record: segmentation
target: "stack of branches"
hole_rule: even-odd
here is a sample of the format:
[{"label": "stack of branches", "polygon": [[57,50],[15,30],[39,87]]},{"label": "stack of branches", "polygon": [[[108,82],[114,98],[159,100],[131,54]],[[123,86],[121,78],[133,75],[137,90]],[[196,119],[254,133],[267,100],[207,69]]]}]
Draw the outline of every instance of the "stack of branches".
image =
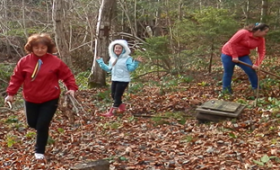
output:
[{"label": "stack of branches", "polygon": [[78,117],[81,124],[83,124],[87,122],[88,121],[86,117],[82,116],[83,115],[88,115],[87,113],[81,104],[72,96],[68,94],[61,97],[59,107],[58,109],[62,112],[62,114],[68,118],[71,124],[75,122],[75,116],[77,116]]}]

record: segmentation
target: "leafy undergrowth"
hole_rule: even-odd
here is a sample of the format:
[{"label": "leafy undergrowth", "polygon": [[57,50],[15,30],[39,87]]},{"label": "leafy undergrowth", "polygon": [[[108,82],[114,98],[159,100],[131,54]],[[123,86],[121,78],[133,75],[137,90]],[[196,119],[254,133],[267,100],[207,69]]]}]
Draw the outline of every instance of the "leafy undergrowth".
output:
[{"label": "leafy undergrowth", "polygon": [[[47,148],[45,161],[35,161],[34,154],[35,131],[27,127],[24,112],[20,110],[13,113],[0,114],[1,123],[0,132],[0,169],[28,169],[33,170],[41,169],[56,170],[69,169],[76,164],[92,160],[107,159],[110,163],[110,169],[145,170],[163,170],[167,169],[186,170],[202,169],[206,170],[267,169],[277,169],[280,165],[280,122],[277,96],[272,95],[279,94],[279,90],[270,90],[259,98],[258,107],[252,107],[254,100],[250,100],[247,79],[243,76],[235,78],[235,95],[219,97],[220,86],[214,78],[215,74],[208,74],[196,79],[190,83],[182,83],[178,85],[164,88],[157,86],[144,86],[139,89],[130,88],[129,92],[124,95],[128,107],[126,113],[112,118],[103,118],[98,115],[105,110],[106,104],[102,103],[110,96],[106,89],[80,91],[77,95],[77,99],[84,107],[88,114],[75,115],[75,122],[70,122],[66,115],[59,112],[54,117],[50,130],[50,137]],[[244,104],[248,106],[238,119],[233,119],[215,123],[199,124],[194,116],[196,106],[210,99],[230,100]]]}]

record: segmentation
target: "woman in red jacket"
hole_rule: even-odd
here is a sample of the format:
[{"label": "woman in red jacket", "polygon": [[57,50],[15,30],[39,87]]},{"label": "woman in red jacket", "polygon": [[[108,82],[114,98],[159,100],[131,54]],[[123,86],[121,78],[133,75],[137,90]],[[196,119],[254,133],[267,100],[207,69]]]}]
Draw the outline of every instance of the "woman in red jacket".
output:
[{"label": "woman in red jacket", "polygon": [[68,66],[52,53],[56,52],[56,48],[51,38],[48,34],[34,34],[28,38],[28,40],[25,46],[25,51],[29,54],[20,59],[15,68],[7,89],[8,96],[5,98],[5,102],[12,101],[14,100],[14,96],[17,92],[19,88],[23,85],[23,94],[25,102],[25,109],[28,125],[32,128],[36,129],[37,132],[35,148],[35,159],[44,159],[45,148],[47,143],[50,123],[57,109],[60,93],[59,80],[62,80],[68,90],[66,93],[73,96],[75,92],[78,88],[75,82],[74,76]]},{"label": "woman in red jacket", "polygon": [[[234,70],[235,65],[238,65],[242,69],[243,69],[248,76],[251,83],[252,88],[256,90],[258,83],[258,78],[255,69],[258,69],[265,56],[265,41],[264,37],[269,30],[269,26],[265,24],[261,23],[260,25],[259,23],[254,26],[250,26],[244,29],[237,31],[223,47],[222,52],[221,58],[223,65],[224,69],[223,80],[223,92],[232,93],[231,82],[232,77]],[[258,57],[256,60],[255,64],[253,64],[249,56],[251,49],[256,49],[257,47]],[[252,68],[238,63],[239,60],[248,64],[252,65]]]}]

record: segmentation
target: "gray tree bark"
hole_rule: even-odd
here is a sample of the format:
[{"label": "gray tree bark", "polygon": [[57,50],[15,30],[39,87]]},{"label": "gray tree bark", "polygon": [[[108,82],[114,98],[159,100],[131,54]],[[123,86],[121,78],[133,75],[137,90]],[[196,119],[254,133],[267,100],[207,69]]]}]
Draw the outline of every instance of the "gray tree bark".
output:
[{"label": "gray tree bark", "polygon": [[91,73],[88,79],[88,84],[89,88],[100,86],[105,86],[106,84],[106,73],[100,68],[96,62],[96,57],[98,56],[102,57],[105,63],[108,62],[109,58],[108,53],[109,37],[109,33],[111,26],[112,15],[114,10],[114,8],[116,5],[116,0],[102,0],[101,5],[99,11],[98,19],[96,29],[95,45],[94,52],[94,58],[92,66]]},{"label": "gray tree bark", "polygon": [[260,21],[264,23],[265,21],[266,23],[266,19],[268,12],[268,0],[262,0],[261,16],[261,17]]},{"label": "gray tree bark", "polygon": [[67,21],[67,17],[66,17],[68,5],[68,1],[66,0],[53,0],[52,15],[53,24],[54,28],[55,36],[55,41],[59,55],[59,56],[68,66],[68,67],[72,68],[72,63],[70,54],[69,50],[69,46],[67,36],[67,32],[66,26],[68,25],[66,21]]}]

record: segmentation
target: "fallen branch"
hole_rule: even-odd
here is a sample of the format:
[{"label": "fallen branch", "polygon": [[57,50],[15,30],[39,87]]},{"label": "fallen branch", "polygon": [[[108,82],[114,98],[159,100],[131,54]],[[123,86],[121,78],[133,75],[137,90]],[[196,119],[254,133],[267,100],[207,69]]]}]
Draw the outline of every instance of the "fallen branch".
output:
[{"label": "fallen branch", "polygon": [[[161,116],[155,115],[141,114],[133,114],[133,116],[137,117],[152,118],[161,118],[166,119],[173,118],[175,117]],[[182,117],[194,117],[191,115],[182,115]]]},{"label": "fallen branch", "polygon": [[[0,107],[0,113],[9,112],[15,113],[15,111],[9,108],[5,107]],[[0,116],[2,116],[1,113]]]},{"label": "fallen branch", "polygon": [[0,65],[16,65],[18,63],[0,63]]},{"label": "fallen branch", "polygon": [[84,109],[83,107],[73,96],[69,95],[68,96],[73,105],[78,116],[79,116],[78,111],[79,113],[79,110],[77,106],[76,107],[76,103],[84,114],[88,114],[87,113]]},{"label": "fallen branch", "polygon": [[61,103],[59,108],[62,112],[64,114],[68,117],[70,122],[73,123],[74,123],[74,114],[75,114],[81,119],[86,122],[87,121],[85,117],[81,117],[80,115],[81,111],[84,115],[87,115],[87,113],[83,107],[75,98],[70,95],[66,95],[62,97],[61,102],[63,103]]},{"label": "fallen branch", "polygon": [[0,82],[1,81],[5,83],[8,84],[8,82],[0,78]]}]

